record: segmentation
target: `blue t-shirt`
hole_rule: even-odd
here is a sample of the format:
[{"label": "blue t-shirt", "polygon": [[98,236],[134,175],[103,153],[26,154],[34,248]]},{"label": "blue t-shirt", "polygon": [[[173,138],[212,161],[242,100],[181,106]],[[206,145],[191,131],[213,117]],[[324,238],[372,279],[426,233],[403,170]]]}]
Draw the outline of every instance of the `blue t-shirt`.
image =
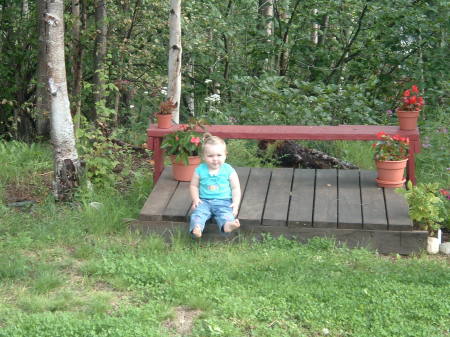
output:
[{"label": "blue t-shirt", "polygon": [[216,176],[209,173],[208,167],[206,163],[201,163],[195,170],[199,177],[199,197],[202,199],[232,199],[231,187],[229,179],[230,175],[235,171],[231,165],[224,163],[220,168]]}]

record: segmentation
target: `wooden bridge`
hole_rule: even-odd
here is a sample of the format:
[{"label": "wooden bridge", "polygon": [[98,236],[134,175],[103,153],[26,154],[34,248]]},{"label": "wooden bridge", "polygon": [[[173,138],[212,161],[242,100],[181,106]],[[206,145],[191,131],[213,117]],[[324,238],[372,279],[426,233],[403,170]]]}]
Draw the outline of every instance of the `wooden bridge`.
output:
[{"label": "wooden bridge", "polygon": [[[273,236],[283,235],[289,238],[305,241],[315,236],[331,237],[352,247],[362,246],[384,253],[410,254],[426,248],[427,232],[413,230],[413,224],[408,215],[408,209],[405,199],[392,189],[377,188],[375,181],[376,171],[358,170],[272,168],[258,168],[238,167],[237,171],[241,182],[242,200],[238,216],[242,227],[230,237],[246,234],[257,237],[264,233],[269,233]],[[142,231],[166,234],[178,229],[188,234],[188,219],[191,203],[189,192],[189,183],[175,181],[171,176],[171,167],[165,168],[141,211],[137,227]],[[208,225],[204,233],[204,239],[226,238],[218,232],[215,225]]]},{"label": "wooden bridge", "polygon": [[[403,197],[390,189],[377,188],[375,180],[376,171],[350,170],[317,170],[278,168],[253,168],[243,167],[237,168],[243,194],[239,214],[241,227],[236,233],[232,233],[232,238],[242,234],[249,234],[257,237],[264,233],[270,233],[274,236],[282,235],[302,241],[316,236],[333,237],[337,240],[345,243],[350,247],[363,246],[385,253],[409,254],[426,248],[427,232],[413,230],[412,222],[408,215],[408,207]],[[173,180],[171,176],[170,168],[164,168],[164,154],[160,147],[164,136],[179,129],[179,124],[169,129],[158,129],[156,125],[151,124],[147,130],[147,146],[153,150],[155,186],[143,208],[136,226],[140,230],[166,234],[177,229],[188,232],[188,216],[191,204],[188,188],[190,184]],[[307,126],[259,125],[212,125],[206,127],[207,131],[222,138],[268,140],[360,140],[369,141],[377,139],[376,134],[381,131],[391,135],[397,134],[410,140],[408,167],[406,171],[408,179],[415,183],[415,153],[420,151],[419,130],[402,131],[396,126],[367,125]],[[215,226],[207,226],[203,238],[224,238],[217,230]]]}]

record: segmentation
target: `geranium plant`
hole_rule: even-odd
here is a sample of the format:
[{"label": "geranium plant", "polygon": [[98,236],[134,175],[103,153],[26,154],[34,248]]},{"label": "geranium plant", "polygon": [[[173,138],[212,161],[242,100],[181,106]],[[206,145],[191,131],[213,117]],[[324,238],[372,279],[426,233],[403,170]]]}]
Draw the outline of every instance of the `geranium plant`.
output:
[{"label": "geranium plant", "polygon": [[182,162],[187,165],[189,161],[187,157],[194,156],[198,156],[200,153],[203,133],[196,131],[196,127],[201,125],[197,122],[194,123],[186,124],[181,124],[178,126],[178,130],[165,136],[161,148],[165,149],[167,155],[175,156],[175,162]]},{"label": "geranium plant", "polygon": [[173,111],[177,106],[177,104],[172,101],[170,97],[169,99],[160,103],[160,108],[158,112],[155,114],[164,115],[168,115],[172,113]]},{"label": "geranium plant", "polygon": [[409,138],[396,135],[390,136],[383,132],[380,132],[376,134],[377,140],[372,146],[375,152],[374,159],[378,161],[396,161],[405,159],[408,157],[409,143]]},{"label": "geranium plant", "polygon": [[421,110],[421,109],[424,104],[424,100],[422,96],[419,96],[419,89],[416,85],[414,85],[410,88],[412,89],[408,89],[403,92],[402,103],[402,104],[398,109],[402,111],[416,111]]}]

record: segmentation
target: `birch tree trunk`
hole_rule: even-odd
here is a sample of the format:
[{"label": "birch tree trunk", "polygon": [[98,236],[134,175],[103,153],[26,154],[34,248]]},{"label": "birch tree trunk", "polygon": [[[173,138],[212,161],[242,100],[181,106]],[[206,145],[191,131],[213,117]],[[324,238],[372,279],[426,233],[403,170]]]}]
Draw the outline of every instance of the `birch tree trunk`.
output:
[{"label": "birch tree trunk", "polygon": [[[320,25],[316,22],[314,22],[312,26],[311,40],[314,45],[318,45],[319,39],[319,35]],[[313,15],[314,21],[317,16],[318,12],[318,9],[313,9],[312,13]]]},{"label": "birch tree trunk", "polygon": [[267,45],[266,50],[268,51],[264,60],[263,69],[264,71],[268,71],[272,70],[274,64],[274,60],[270,53],[273,35],[273,19],[274,13],[273,0],[259,0],[259,8],[258,13],[261,19],[262,23],[260,27],[264,33],[266,40]]},{"label": "birch tree trunk", "polygon": [[107,51],[107,25],[106,21],[107,17],[105,2],[105,0],[95,0],[95,13],[96,29],[95,52],[95,66],[94,81],[95,85],[94,92],[94,99],[96,107],[96,111],[94,119],[96,119],[98,112],[98,108],[105,99],[105,88],[104,90],[105,82],[104,78],[105,76],[105,59]]},{"label": "birch tree trunk", "polygon": [[49,96],[46,85],[47,81],[47,62],[45,48],[46,43],[45,42],[46,35],[45,22],[42,18],[43,18],[45,11],[45,0],[40,0],[38,3],[38,25],[39,37],[38,58],[38,62],[37,79],[38,77],[36,92],[36,115],[37,113],[36,122],[37,134],[42,137],[48,138],[50,135],[49,100]]},{"label": "birch tree trunk", "polygon": [[73,189],[79,185],[80,163],[75,145],[74,133],[67,88],[64,49],[64,25],[63,16],[64,0],[40,0],[45,2],[45,10],[43,18],[45,22],[45,45],[47,56],[48,89],[50,93],[51,127],[51,136],[54,152],[54,180],[53,185],[55,198],[62,201],[70,199],[72,195]]},{"label": "birch tree trunk", "polygon": [[[280,23],[282,22],[284,24],[279,26],[284,27],[284,32],[282,32],[281,50],[279,55],[278,66],[279,67],[278,72],[280,76],[285,76],[287,72],[289,57],[289,49],[288,45],[289,41],[289,31],[291,23],[291,15],[294,15],[289,12],[289,1],[283,0],[281,3],[279,8],[280,12],[279,17]],[[296,2],[295,9],[299,2],[299,1]]]},{"label": "birch tree trunk", "polygon": [[181,65],[182,57],[181,34],[181,0],[171,0],[171,6],[169,20],[170,37],[169,46],[168,76],[168,92],[167,97],[174,103],[176,107],[173,112],[173,120],[175,123],[179,123],[179,114],[181,91]]}]

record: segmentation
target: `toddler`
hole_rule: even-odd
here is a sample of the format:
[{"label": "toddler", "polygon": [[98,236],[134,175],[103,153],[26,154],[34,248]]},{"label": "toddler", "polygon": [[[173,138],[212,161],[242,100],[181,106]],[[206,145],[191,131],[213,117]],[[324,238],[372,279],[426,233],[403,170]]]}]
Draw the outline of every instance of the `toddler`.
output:
[{"label": "toddler", "polygon": [[193,211],[190,218],[190,226],[189,230],[193,237],[200,238],[204,229],[206,221],[213,216],[222,233],[228,233],[240,227],[239,221],[236,217],[238,212],[241,196],[240,183],[236,172],[233,167],[225,162],[227,153],[225,141],[206,132],[203,139],[202,155],[203,161],[195,170],[190,185],[190,192],[192,200],[192,207]]}]

